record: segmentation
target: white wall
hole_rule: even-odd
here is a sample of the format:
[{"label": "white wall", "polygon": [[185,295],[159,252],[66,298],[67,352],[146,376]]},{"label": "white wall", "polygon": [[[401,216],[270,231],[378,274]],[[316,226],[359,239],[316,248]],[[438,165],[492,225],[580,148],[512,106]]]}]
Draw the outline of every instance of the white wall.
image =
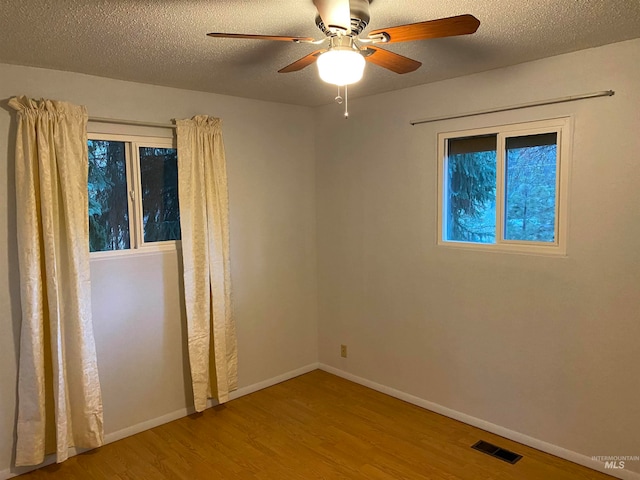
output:
[{"label": "white wall", "polygon": [[[202,113],[222,117],[229,176],[233,305],[237,324],[240,387],[246,387],[317,362],[316,246],[315,185],[313,114],[312,109],[112,80],[70,73],[0,64],[0,128],[0,421],[0,473],[10,467],[13,453],[16,406],[17,349],[20,309],[17,257],[13,154],[15,130],[5,99],[15,95],[64,100],[88,106],[89,115],[167,123],[174,118],[187,118]],[[185,409],[191,401],[182,316],[184,307],[179,291],[180,273],[177,252],[91,260],[94,322],[103,395],[107,435]]]},{"label": "white wall", "polygon": [[[352,101],[349,121],[342,121],[340,107],[333,105],[318,109],[316,122],[318,213],[319,355],[320,363],[583,455],[640,455],[640,185],[640,39]],[[574,129],[569,214],[568,256],[562,258],[470,251],[436,246],[436,136],[439,132],[566,116],[574,116]],[[616,90],[615,96],[410,127],[410,120],[473,111],[608,89]],[[349,358],[340,359],[340,344],[348,344]],[[626,468],[640,473],[640,462],[627,462]]]}]

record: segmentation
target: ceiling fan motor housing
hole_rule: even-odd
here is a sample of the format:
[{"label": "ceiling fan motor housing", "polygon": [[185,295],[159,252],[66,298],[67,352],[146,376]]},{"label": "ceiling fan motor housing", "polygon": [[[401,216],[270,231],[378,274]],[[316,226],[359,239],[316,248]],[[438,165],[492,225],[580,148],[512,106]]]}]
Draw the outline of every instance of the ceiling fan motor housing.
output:
[{"label": "ceiling fan motor housing", "polygon": [[[355,36],[360,34],[366,27],[370,21],[369,6],[369,0],[349,0],[350,7],[351,35]],[[327,36],[336,36],[337,33],[328,28],[324,24],[320,15],[317,15],[315,21],[318,28]]]}]

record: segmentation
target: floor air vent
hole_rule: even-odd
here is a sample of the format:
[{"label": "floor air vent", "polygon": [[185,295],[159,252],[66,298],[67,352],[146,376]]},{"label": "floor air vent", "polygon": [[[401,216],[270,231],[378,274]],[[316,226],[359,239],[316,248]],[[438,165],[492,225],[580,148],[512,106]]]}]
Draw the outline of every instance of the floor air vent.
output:
[{"label": "floor air vent", "polygon": [[518,462],[523,456],[484,441],[479,441],[470,448],[472,448],[504,461],[511,464]]}]

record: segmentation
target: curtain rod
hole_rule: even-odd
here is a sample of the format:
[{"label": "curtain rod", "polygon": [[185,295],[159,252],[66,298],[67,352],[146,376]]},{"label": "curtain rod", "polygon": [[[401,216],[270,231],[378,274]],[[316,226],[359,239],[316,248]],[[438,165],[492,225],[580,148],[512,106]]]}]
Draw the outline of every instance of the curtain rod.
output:
[{"label": "curtain rod", "polygon": [[427,123],[445,120],[462,118],[486,114],[502,112],[527,108],[568,102],[606,96],[612,96],[616,93],[612,90],[603,91],[590,93],[579,95],[564,97],[515,105],[513,106],[503,107],[467,113],[457,115],[437,117],[427,119],[415,120],[410,122],[411,126]]},{"label": "curtain rod", "polygon": [[168,128],[175,129],[177,125],[173,124],[168,124],[149,122],[121,119],[117,119],[101,117],[95,117],[89,116],[88,120],[92,122],[117,124],[138,126],[149,127],[164,128]]}]

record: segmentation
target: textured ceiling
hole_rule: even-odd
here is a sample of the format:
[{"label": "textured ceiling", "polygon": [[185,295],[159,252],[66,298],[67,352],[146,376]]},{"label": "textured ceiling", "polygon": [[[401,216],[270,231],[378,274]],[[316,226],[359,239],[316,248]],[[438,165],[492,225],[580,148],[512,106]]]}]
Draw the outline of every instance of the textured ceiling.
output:
[{"label": "textured ceiling", "polygon": [[[223,32],[322,37],[314,22],[316,10],[310,0],[0,0],[0,62],[64,70],[133,81],[280,102],[313,106],[332,102],[336,88],[320,81],[315,65],[296,73],[280,74],[276,70],[315,50],[315,46],[281,42],[209,38],[205,34],[212,31]],[[640,37],[640,0],[372,0],[370,9],[371,21],[367,30],[469,13],[482,22],[474,35],[387,45],[388,49],[423,62],[423,66],[415,72],[399,75],[368,63],[363,81],[350,88],[350,97],[369,95],[468,74],[633,38]]]}]

